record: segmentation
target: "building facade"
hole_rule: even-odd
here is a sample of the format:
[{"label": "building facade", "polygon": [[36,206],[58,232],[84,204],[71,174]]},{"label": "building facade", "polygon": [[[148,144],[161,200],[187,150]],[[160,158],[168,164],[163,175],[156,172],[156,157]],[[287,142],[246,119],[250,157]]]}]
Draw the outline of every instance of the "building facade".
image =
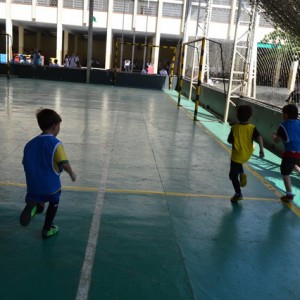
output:
[{"label": "building facade", "polygon": [[[19,53],[28,53],[33,49],[40,49],[43,55],[57,58],[60,65],[66,55],[75,54],[79,56],[83,66],[86,62],[90,13],[89,8],[93,4],[92,14],[93,18],[92,27],[93,36],[92,57],[99,67],[107,69],[113,68],[116,63],[120,66],[125,59],[133,60],[140,64],[145,58],[153,63],[155,74],[160,64],[166,63],[172,59],[173,51],[170,47],[177,47],[180,42],[195,39],[204,35],[204,29],[207,24],[207,7],[210,1],[200,0],[100,0],[0,0],[0,33],[9,35],[13,51]],[[226,40],[234,40],[238,0],[213,0],[208,30],[206,36],[211,39]],[[264,35],[273,30],[271,26],[261,18],[258,40],[262,39]],[[3,53],[4,37],[1,40]],[[115,53],[117,47],[119,52]]]}]

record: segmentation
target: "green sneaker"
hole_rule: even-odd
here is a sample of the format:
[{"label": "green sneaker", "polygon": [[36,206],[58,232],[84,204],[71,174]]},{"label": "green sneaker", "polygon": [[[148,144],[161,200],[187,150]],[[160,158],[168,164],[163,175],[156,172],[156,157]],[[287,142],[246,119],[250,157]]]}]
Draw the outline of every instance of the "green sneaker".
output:
[{"label": "green sneaker", "polygon": [[44,240],[45,239],[54,235],[58,233],[59,229],[58,226],[54,225],[51,225],[50,231],[49,229],[48,232],[45,228],[42,232],[42,236]]},{"label": "green sneaker", "polygon": [[37,211],[37,207],[35,203],[32,202],[28,202],[30,203],[27,203],[20,216],[20,224],[23,226],[28,226],[31,220],[35,215]]},{"label": "green sneaker", "polygon": [[235,202],[243,200],[243,195],[241,194],[236,194],[231,198],[231,202]]},{"label": "green sneaker", "polygon": [[243,187],[247,185],[247,175],[245,173],[241,173],[240,176],[240,186]]}]

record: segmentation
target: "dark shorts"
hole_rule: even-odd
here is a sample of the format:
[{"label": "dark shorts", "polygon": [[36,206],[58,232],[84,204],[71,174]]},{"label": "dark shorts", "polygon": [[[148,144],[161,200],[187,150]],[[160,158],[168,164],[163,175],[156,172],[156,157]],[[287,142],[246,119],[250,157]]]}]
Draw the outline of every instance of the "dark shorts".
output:
[{"label": "dark shorts", "polygon": [[289,175],[291,174],[293,170],[295,165],[300,165],[300,159],[298,158],[283,157],[282,160],[280,167],[281,175],[286,176],[284,175]]},{"label": "dark shorts", "polygon": [[29,193],[26,194],[25,200],[26,204],[28,202],[46,202],[59,203],[61,192],[61,190],[59,190],[59,191],[53,194],[47,195],[37,195]]}]

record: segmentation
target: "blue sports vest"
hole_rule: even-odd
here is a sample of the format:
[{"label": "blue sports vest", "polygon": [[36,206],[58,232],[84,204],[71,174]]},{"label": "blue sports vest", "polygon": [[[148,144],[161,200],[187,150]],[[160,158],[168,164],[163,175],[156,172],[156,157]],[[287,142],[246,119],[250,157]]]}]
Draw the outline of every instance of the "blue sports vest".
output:
[{"label": "blue sports vest", "polygon": [[285,151],[291,151],[300,152],[300,120],[289,120],[285,121],[280,125],[286,133],[287,139],[284,143]]},{"label": "blue sports vest", "polygon": [[60,175],[54,168],[54,156],[56,149],[61,142],[57,138],[50,134],[42,134],[29,141],[26,145],[24,149],[23,164],[26,178],[27,188],[27,192],[32,194],[39,195],[46,195],[54,193],[61,188]]}]

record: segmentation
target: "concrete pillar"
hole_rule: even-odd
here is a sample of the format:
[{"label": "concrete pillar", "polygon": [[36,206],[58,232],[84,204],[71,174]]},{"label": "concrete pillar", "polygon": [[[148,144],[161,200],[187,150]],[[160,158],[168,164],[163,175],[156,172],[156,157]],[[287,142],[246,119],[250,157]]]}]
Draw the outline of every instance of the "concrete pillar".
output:
[{"label": "concrete pillar", "polygon": [[[159,0],[158,7],[158,14],[156,24],[156,30],[154,40],[154,45],[159,46],[160,46],[160,42],[161,24],[162,15],[163,5],[163,0]],[[158,71],[159,56],[160,48],[158,47],[154,47],[152,54],[152,61],[154,65],[154,73],[157,73]]]},{"label": "concrete pillar", "polygon": [[107,30],[106,43],[105,62],[105,69],[111,69],[112,67],[112,62],[111,64],[112,58],[112,45],[113,41],[112,30],[112,23],[113,5],[113,1],[109,1],[108,4],[107,23]]},{"label": "concrete pillar", "polygon": [[6,18],[5,22],[6,30],[6,34],[8,34],[10,38],[8,38],[8,42],[7,49],[8,59],[11,60],[13,56],[12,50],[13,38],[13,26],[11,16],[11,0],[6,0]]},{"label": "concrete pillar", "polygon": [[67,53],[68,55],[69,53],[69,34],[68,32],[64,30],[64,34],[63,43],[64,41],[63,48],[63,55],[62,60],[63,60]]},{"label": "concrete pillar", "polygon": [[185,31],[186,23],[185,24],[185,19],[187,7],[187,1],[183,1],[183,10],[181,20],[181,30],[180,30],[183,35],[184,35]]},{"label": "concrete pillar", "polygon": [[18,41],[19,46],[18,44],[19,47],[18,52],[20,53],[24,53],[24,28],[20,26],[19,25],[18,29],[19,43]]},{"label": "concrete pillar", "polygon": [[[184,12],[182,16],[183,30],[183,35],[182,42],[184,43],[188,42],[189,38],[189,32],[191,13],[191,3],[188,3],[188,1],[185,1],[184,8]],[[182,74],[183,78],[185,76],[186,62],[187,51],[184,51],[184,57],[180,59],[183,59],[183,65],[182,70]]]},{"label": "concrete pillar", "polygon": [[137,9],[137,0],[134,0],[133,9],[132,24],[132,29],[136,30],[134,29],[136,29],[136,25]]},{"label": "concrete pillar", "polygon": [[89,14],[88,5],[89,1],[88,0],[84,0],[83,3],[83,9],[82,20],[83,26],[88,26],[89,18]]},{"label": "concrete pillar", "polygon": [[[137,0],[134,0],[132,16],[132,26],[133,36],[132,43],[134,44],[136,41],[136,27],[137,9]],[[135,57],[135,53],[136,45],[132,45],[131,65],[131,72],[133,72]]]},{"label": "concrete pillar", "polygon": [[62,17],[63,0],[58,0],[57,7],[57,25],[56,44],[56,57],[58,61],[58,64],[62,65],[62,50],[63,36]]},{"label": "concrete pillar", "polygon": [[37,0],[32,0],[31,3],[31,15],[32,21],[36,21],[36,8]]},{"label": "concrete pillar", "polygon": [[57,23],[57,28],[56,45],[56,57],[58,61],[58,64],[62,65],[62,57],[63,53],[62,53],[63,35],[63,30],[62,25],[61,23]]},{"label": "concrete pillar", "polygon": [[112,49],[113,37],[111,27],[110,30],[107,30],[106,43],[105,61],[105,69],[111,69],[112,67],[112,62],[111,64],[112,58]]}]

